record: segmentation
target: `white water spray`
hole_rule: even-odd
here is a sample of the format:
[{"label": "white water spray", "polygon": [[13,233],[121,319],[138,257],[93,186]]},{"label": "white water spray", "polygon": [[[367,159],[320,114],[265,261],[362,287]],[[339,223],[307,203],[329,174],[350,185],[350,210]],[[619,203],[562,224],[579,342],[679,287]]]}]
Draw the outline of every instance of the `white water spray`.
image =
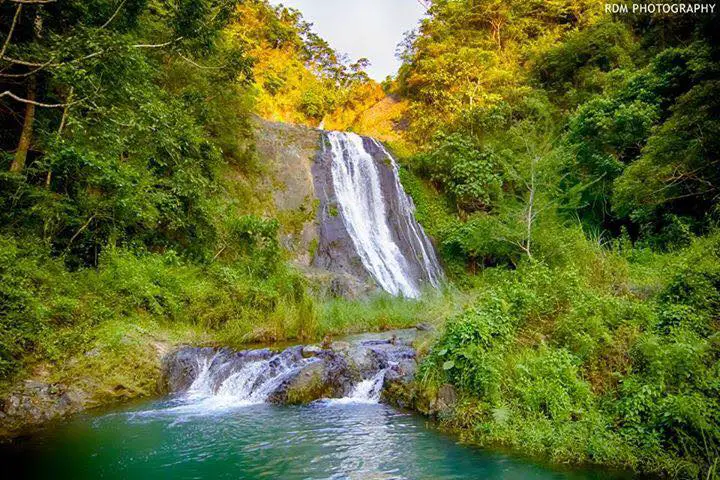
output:
[{"label": "white water spray", "polygon": [[[211,357],[198,357],[198,373],[185,394],[185,398],[195,405],[208,410],[230,407],[253,405],[265,403],[270,395],[279,387],[282,382],[296,374],[304,367],[317,360],[313,358],[297,360],[285,357],[281,354],[277,354],[268,359],[253,361],[244,364],[238,369],[232,360],[224,362],[218,360],[218,355]],[[178,409],[187,409],[186,405]]]},{"label": "white water spray", "polygon": [[[401,187],[396,163],[392,157],[378,142],[374,143],[386,156],[393,174],[395,201],[398,207],[395,218],[390,218],[381,186],[380,173],[373,157],[364,147],[363,138],[353,133],[327,132],[333,159],[331,171],[335,192],[345,226],[365,268],[383,289],[392,294],[415,298],[419,297],[422,282],[428,282],[435,287],[439,286],[442,272],[429,240],[414,217],[414,204]],[[402,235],[404,249],[400,247],[398,235]],[[396,234],[391,230],[390,225],[396,226]]]}]

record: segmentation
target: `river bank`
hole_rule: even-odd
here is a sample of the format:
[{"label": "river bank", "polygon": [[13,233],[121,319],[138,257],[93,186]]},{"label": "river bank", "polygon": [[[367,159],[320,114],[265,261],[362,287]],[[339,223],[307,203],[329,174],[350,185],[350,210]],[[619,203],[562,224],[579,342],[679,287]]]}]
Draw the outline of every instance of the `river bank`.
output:
[{"label": "river bank", "polygon": [[[241,469],[247,478],[263,477],[304,478],[333,474],[340,478],[469,478],[506,476],[579,479],[630,478],[628,474],[583,468],[558,468],[512,454],[477,449],[459,444],[456,433],[449,436],[437,431],[437,425],[409,411],[387,405],[402,403],[399,393],[413,391],[412,380],[417,367],[417,355],[413,345],[422,344],[428,331],[416,328],[376,333],[365,333],[322,344],[288,347],[278,352],[267,348],[236,351],[224,348],[185,346],[167,353],[162,360],[159,390],[171,394],[161,399],[81,414],[0,448],[0,457],[6,456],[23,467],[28,478],[40,478],[51,470],[62,478],[118,477],[153,474],[163,478],[184,478],[194,476],[232,477]],[[452,399],[446,396],[443,404],[431,403],[436,413],[451,407]]]},{"label": "river bank", "polygon": [[[3,386],[0,397],[0,441],[7,441],[20,435],[31,434],[49,423],[89,410],[106,408],[140,399],[157,397],[170,393],[174,388],[167,380],[166,370],[169,357],[179,352],[195,349],[214,352],[221,344],[219,338],[186,326],[170,328],[151,322],[140,324],[105,324],[93,348],[58,365],[43,363],[35,365],[26,376]],[[374,333],[347,334],[357,330],[349,327],[347,332],[339,333],[334,344],[337,349],[346,349],[349,344],[346,340],[355,341],[390,339],[394,336],[407,343],[416,338],[418,330],[414,328]],[[262,345],[267,353],[280,351],[299,342],[289,340]],[[255,343],[234,348],[260,349],[260,345]],[[407,323],[399,322],[398,327],[408,326]],[[294,403],[307,403],[298,398]],[[423,324],[422,329],[432,328]],[[329,343],[331,337],[325,336]]]}]

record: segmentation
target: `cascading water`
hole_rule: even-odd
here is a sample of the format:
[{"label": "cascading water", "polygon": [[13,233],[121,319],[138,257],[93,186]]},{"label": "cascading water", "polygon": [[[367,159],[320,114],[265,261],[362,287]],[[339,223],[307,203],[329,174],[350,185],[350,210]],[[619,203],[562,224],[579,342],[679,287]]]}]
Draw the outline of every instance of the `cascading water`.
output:
[{"label": "cascading water", "polygon": [[235,352],[226,349],[198,348],[184,348],[167,357],[165,363],[165,378],[169,389],[179,394],[176,398],[178,405],[166,412],[209,413],[214,411],[265,403],[291,403],[296,401],[298,392],[302,392],[302,402],[321,400],[326,403],[378,403],[385,383],[410,378],[415,368],[415,350],[399,339],[380,340],[364,340],[338,349],[295,346],[278,353],[265,349]]},{"label": "cascading water", "polygon": [[332,401],[336,403],[363,403],[374,404],[379,403],[385,378],[386,370],[382,369],[371,377],[363,380],[356,384],[347,396]]},{"label": "cascading water", "polygon": [[197,369],[198,373],[187,391],[187,397],[194,400],[201,399],[211,399],[214,403],[222,405],[248,405],[264,403],[267,399],[283,381],[298,373],[302,368],[317,360],[313,358],[296,358],[296,355],[288,355],[288,350],[265,359],[251,359],[246,360],[236,356],[223,356],[220,352],[210,357],[197,357]]},{"label": "cascading water", "polygon": [[431,243],[422,228],[414,218],[414,205],[401,186],[395,160],[379,142],[350,133],[338,132],[326,132],[332,156],[331,171],[335,195],[345,227],[366,270],[383,289],[392,294],[413,298],[418,298],[423,282],[438,288],[442,277],[442,272]]},{"label": "cascading water", "polygon": [[[167,355],[162,363],[167,387],[176,394],[169,398],[141,404],[110,413],[81,415],[32,436],[0,444],[0,460],[5,470],[27,479],[167,478],[258,479],[281,478],[285,480],[318,479],[512,479],[531,478],[541,480],[576,479],[626,479],[632,477],[604,472],[584,476],[571,471],[545,472],[537,464],[514,460],[506,454],[494,454],[456,444],[448,436],[432,430],[426,419],[377,403],[382,391],[388,392],[388,400],[402,402],[415,365],[414,352],[405,339],[393,337],[350,339],[333,344],[289,348],[279,354],[265,349],[240,351],[224,349],[184,347]],[[302,399],[288,398],[288,403],[311,403],[287,408],[258,404],[267,402],[283,403],[282,390],[305,383],[311,371],[325,383],[313,396]]]}]

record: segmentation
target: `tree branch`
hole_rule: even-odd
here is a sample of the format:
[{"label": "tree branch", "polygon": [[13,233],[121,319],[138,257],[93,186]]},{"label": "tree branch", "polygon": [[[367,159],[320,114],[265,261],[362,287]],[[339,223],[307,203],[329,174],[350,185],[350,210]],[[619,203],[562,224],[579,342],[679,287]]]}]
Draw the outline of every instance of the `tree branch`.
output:
[{"label": "tree branch", "polygon": [[106,28],[115,18],[118,14],[126,2],[128,0],[122,0],[117,8],[110,18],[99,28],[103,29]]},{"label": "tree branch", "polygon": [[[53,58],[43,63],[27,61],[5,56],[0,56],[0,60],[19,65],[30,67],[36,67],[34,71],[21,74],[10,74],[0,73],[0,77],[25,77],[30,75],[49,66],[56,67],[90,59],[108,52],[108,50],[103,49],[81,57],[66,61],[57,63],[53,63]],[[161,48],[180,41],[184,37],[177,37],[179,38],[158,44],[139,44],[131,45],[131,48]],[[208,69],[213,67],[204,67]]]},{"label": "tree branch", "polygon": [[0,98],[7,96],[13,99],[22,103],[29,104],[41,107],[48,108],[63,108],[80,102],[83,100],[80,100],[68,103],[56,104],[51,104],[43,103],[28,99],[23,98],[16,95],[7,89],[6,91],[0,93]]},{"label": "tree branch", "polygon": [[[53,58],[47,62],[38,66],[33,70],[31,70],[25,73],[20,74],[16,74],[4,73],[0,72],[0,77],[11,78],[23,78],[31,76],[39,71],[52,64]],[[7,57],[4,57],[3,60],[7,60]]]},{"label": "tree branch", "polygon": [[227,245],[224,245],[214,256],[212,260],[213,261],[215,261],[222,253],[225,249],[226,249]]},{"label": "tree branch", "polygon": [[15,12],[11,26],[4,43],[0,52],[0,58],[3,58],[6,50],[9,44],[15,29],[17,21],[22,9],[23,4],[18,4]]},{"label": "tree branch", "polygon": [[0,59],[14,64],[26,66],[31,67],[43,67],[47,66],[51,64],[52,60],[48,62],[43,63],[31,62],[23,60],[13,58],[5,56],[2,56]]},{"label": "tree branch", "polygon": [[65,250],[65,254],[69,250],[71,246],[74,241],[89,225],[95,218],[95,214],[93,214],[87,221],[83,226],[81,226],[79,230],[71,237]]},{"label": "tree branch", "polygon": [[183,55],[179,53],[178,52],[178,56],[185,61],[190,64],[198,68],[202,69],[215,70],[224,68],[224,66],[207,66],[201,65],[197,63]]},{"label": "tree branch", "polygon": [[54,3],[58,0],[9,0],[10,3],[30,5],[38,5],[52,3]]},{"label": "tree branch", "polygon": [[[71,87],[67,96],[68,103],[64,108],[57,134],[58,140],[62,135],[62,133],[66,124],[69,113],[69,109],[71,101],[74,91],[74,87]],[[48,190],[51,184],[52,174],[52,165],[50,165],[47,172],[45,185]]]},{"label": "tree branch", "polygon": [[134,48],[161,48],[170,45],[179,41],[183,38],[182,36],[172,40],[159,44],[137,44],[131,46]]}]

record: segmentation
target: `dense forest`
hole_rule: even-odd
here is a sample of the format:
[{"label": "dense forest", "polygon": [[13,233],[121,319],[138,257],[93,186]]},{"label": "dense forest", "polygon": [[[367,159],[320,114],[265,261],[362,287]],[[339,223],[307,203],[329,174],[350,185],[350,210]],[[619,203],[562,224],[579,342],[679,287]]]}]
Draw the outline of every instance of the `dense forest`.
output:
[{"label": "dense forest", "polygon": [[420,149],[407,163],[421,218],[435,237],[444,261],[458,283],[478,295],[472,305],[451,320],[425,363],[427,384],[454,383],[466,396],[461,406],[447,421],[483,444],[500,443],[551,456],[557,460],[623,464],[688,477],[717,475],[720,440],[718,319],[720,276],[718,221],[720,103],[717,16],[605,16],[598,2],[435,1],[419,31],[408,35],[399,52],[404,62],[394,88],[410,102],[408,140]]},{"label": "dense forest", "polygon": [[[256,0],[8,0],[0,4],[0,96],[2,161],[0,187],[0,390],[9,391],[22,379],[41,375],[56,381],[84,382],[100,402],[152,394],[156,345],[315,340],[342,333],[429,323],[436,327],[434,338],[421,346],[424,358],[415,388],[403,393],[418,410],[432,412],[428,400],[447,383],[459,392],[456,407],[439,415],[441,423],[479,445],[510,447],[557,462],[599,464],[684,478],[716,478],[720,473],[720,49],[717,13],[608,15],[595,0],[433,0],[421,24],[398,45],[399,73],[381,84],[367,78],[367,59],[351,60],[334,50],[297,11]],[[256,151],[254,129],[257,118],[363,133],[383,140],[400,160],[403,185],[417,205],[416,217],[432,237],[448,277],[447,286],[416,301],[379,295],[361,301],[323,296],[293,263],[278,238],[287,221],[269,206],[264,158]]]}]

